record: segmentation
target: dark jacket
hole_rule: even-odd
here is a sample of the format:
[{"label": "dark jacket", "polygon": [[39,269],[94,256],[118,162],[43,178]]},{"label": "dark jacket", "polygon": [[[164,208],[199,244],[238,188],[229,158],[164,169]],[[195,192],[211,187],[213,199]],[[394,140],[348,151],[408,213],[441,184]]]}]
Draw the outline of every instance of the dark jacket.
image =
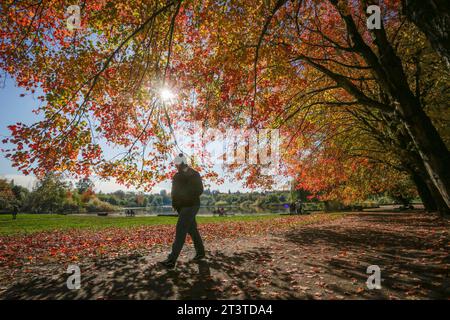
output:
[{"label": "dark jacket", "polygon": [[203,192],[203,187],[202,180],[198,172],[193,169],[189,167],[186,172],[182,171],[175,174],[172,180],[172,188],[171,192],[172,202],[172,206],[178,211],[180,208],[185,207],[197,206],[200,205],[200,196]]}]

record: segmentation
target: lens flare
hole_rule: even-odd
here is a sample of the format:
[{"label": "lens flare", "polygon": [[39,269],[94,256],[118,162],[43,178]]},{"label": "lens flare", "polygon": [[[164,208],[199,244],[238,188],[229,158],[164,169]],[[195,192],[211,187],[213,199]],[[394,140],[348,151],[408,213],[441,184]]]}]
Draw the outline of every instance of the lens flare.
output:
[{"label": "lens flare", "polygon": [[162,101],[165,102],[173,102],[175,99],[175,94],[168,88],[162,88],[160,91],[160,96]]}]

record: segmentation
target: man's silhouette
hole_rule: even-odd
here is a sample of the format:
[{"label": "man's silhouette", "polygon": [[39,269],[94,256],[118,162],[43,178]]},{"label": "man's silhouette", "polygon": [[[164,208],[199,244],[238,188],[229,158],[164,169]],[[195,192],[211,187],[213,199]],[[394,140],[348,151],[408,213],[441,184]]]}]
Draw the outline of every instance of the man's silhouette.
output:
[{"label": "man's silhouette", "polygon": [[194,243],[196,254],[192,261],[202,260],[205,256],[205,252],[202,240],[199,232],[197,228],[196,218],[200,205],[200,196],[203,192],[203,187],[202,180],[198,172],[188,166],[186,157],[181,153],[173,161],[179,171],[173,176],[171,194],[173,207],[178,213],[178,219],[176,227],[176,233],[174,242],[172,246],[172,251],[166,260],[161,263],[167,267],[173,268],[184,244],[187,233],[190,235]]},{"label": "man's silhouette", "polygon": [[18,212],[18,207],[19,206],[15,205],[13,207],[13,213],[12,211],[13,219],[15,220],[17,216]]}]

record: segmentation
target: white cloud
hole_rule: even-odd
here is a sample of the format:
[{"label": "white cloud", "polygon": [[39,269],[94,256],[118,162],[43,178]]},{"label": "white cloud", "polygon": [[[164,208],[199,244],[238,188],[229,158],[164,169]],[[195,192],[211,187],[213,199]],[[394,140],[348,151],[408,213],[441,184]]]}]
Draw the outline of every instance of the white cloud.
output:
[{"label": "white cloud", "polygon": [[10,180],[14,180],[15,185],[19,185],[27,188],[30,190],[32,189],[37,180],[34,176],[28,176],[16,174],[5,174],[0,176],[0,178]]}]

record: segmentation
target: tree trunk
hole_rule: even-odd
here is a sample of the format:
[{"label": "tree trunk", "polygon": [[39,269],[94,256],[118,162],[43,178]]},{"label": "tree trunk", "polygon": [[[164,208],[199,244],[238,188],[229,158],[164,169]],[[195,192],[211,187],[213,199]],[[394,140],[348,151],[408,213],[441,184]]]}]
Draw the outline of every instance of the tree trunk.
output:
[{"label": "tree trunk", "polygon": [[[385,115],[384,117],[386,124],[394,135],[394,150],[398,148],[401,165],[410,175],[417,188],[418,192],[427,211],[438,211],[442,216],[450,214],[450,208],[445,202],[440,192],[436,187],[424,165],[422,158],[416,148],[411,148],[414,144],[409,134],[405,132],[405,128],[401,129],[396,123],[399,119]],[[392,139],[393,137],[388,135],[388,139]]]},{"label": "tree trunk", "polygon": [[[401,60],[390,42],[384,27],[371,30],[372,39],[378,50],[376,54],[366,42],[359,30],[351,14],[345,10],[345,5],[340,5],[340,1],[330,0],[339,12],[347,27],[348,32],[353,44],[353,49],[361,55],[372,69],[383,92],[387,93],[395,104],[398,113],[421,157],[424,167],[446,204],[450,209],[450,154],[443,140],[427,115],[422,108],[419,98],[412,92]],[[343,86],[347,91],[358,99],[362,99],[354,93],[355,89],[350,86],[351,90]],[[435,0],[440,3],[447,0]]]},{"label": "tree trunk", "polygon": [[384,30],[374,30],[375,42],[380,51],[379,54],[379,65],[384,71],[379,74],[385,77],[386,82],[383,82],[384,91],[388,93],[397,103],[396,109],[400,116],[400,120],[404,125],[416,147],[425,167],[426,171],[441,194],[448,207],[450,207],[450,154],[444,142],[428,116],[423,109],[419,98],[414,95],[410,88],[401,60],[388,40]]},{"label": "tree trunk", "polygon": [[402,165],[410,175],[417,188],[417,190],[426,210],[430,212],[434,211],[438,211],[441,216],[450,215],[450,208],[444,200],[441,194],[430,177],[424,166],[421,158],[417,152],[402,147],[407,146],[408,137],[403,136],[399,136],[401,146],[405,153],[401,155],[402,159],[401,161]]},{"label": "tree trunk", "polygon": [[450,215],[450,210],[447,206],[442,197],[430,179],[424,178],[423,175],[415,172],[410,174],[417,188],[420,197],[427,212],[438,212],[442,216],[446,216]]},{"label": "tree trunk", "polygon": [[424,180],[417,173],[413,173],[412,172],[411,177],[413,181],[416,186],[418,192],[426,211],[429,212],[434,212],[438,210],[437,205],[432,195],[432,194]]},{"label": "tree trunk", "polygon": [[[450,215],[450,207],[447,205],[442,196],[425,169],[420,159],[414,159],[416,165],[414,169],[411,169],[411,175],[417,187],[420,196],[423,202],[425,207],[428,212],[427,204],[431,209],[435,208],[435,211],[439,212],[441,216]],[[434,207],[430,202],[430,195],[434,203]],[[418,158],[415,155],[414,158]]]},{"label": "tree trunk", "polygon": [[416,146],[424,165],[426,171],[448,207],[450,208],[450,155],[448,149],[429,118],[420,107],[412,110],[401,110],[404,124]]},{"label": "tree trunk", "polygon": [[430,179],[425,178],[423,180],[426,184],[431,195],[432,196],[437,208],[437,210],[441,216],[449,216],[450,214],[450,209],[446,204],[443,199],[440,193]]},{"label": "tree trunk", "polygon": [[450,0],[402,0],[403,12],[410,21],[412,22],[424,33],[434,49],[439,53],[450,69]]}]

